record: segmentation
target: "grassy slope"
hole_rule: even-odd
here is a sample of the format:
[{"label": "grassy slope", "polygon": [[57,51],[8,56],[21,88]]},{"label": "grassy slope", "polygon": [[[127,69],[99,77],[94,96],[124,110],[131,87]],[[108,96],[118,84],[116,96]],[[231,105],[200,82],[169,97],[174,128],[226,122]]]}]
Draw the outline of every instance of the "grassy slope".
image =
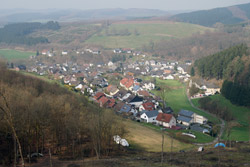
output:
[{"label": "grassy slope", "polygon": [[32,55],[36,55],[35,54],[34,52],[25,52],[14,50],[4,49],[0,49],[0,58],[7,59],[8,61],[12,60],[16,60],[27,59]]},{"label": "grassy slope", "polygon": [[[141,123],[135,122],[128,120],[124,120],[124,122],[126,129],[129,133],[128,134],[128,140],[131,146],[137,148],[147,151],[154,152],[160,152],[161,150],[162,139],[162,135],[160,131],[158,131],[155,129],[145,126]],[[173,151],[176,151],[190,149],[194,147],[190,144],[181,143],[181,142],[177,140],[173,140]],[[166,135],[165,134],[165,138],[164,151],[170,152],[170,137]]]},{"label": "grassy slope", "polygon": [[[217,100],[219,101],[222,106],[224,106],[228,107],[231,111],[234,117],[241,125],[240,127],[236,127],[232,129],[231,136],[232,140],[244,141],[248,141],[249,139],[249,124],[248,117],[250,114],[250,109],[248,108],[234,105],[228,100],[221,95],[214,95],[216,96],[211,96],[212,99]],[[191,101],[195,104],[193,105],[199,106],[198,101],[200,99],[195,99]],[[225,136],[222,138],[226,139]]]},{"label": "grassy slope", "polygon": [[[155,22],[151,21],[145,22],[140,22],[132,21],[130,22],[122,22],[113,24],[109,27],[109,31],[112,31],[112,29],[116,29],[117,31],[121,30],[128,29],[131,34],[130,36],[107,36],[104,29],[100,34],[96,34],[86,41],[86,43],[103,45],[108,48],[138,48],[142,46],[144,44],[148,44],[151,40],[154,41],[159,41],[163,39],[167,40],[175,38],[181,38],[190,36],[194,33],[199,32],[205,32],[203,31],[210,29],[208,28],[200,26],[185,23],[163,22]],[[134,34],[135,30],[139,31],[139,36]]]},{"label": "grassy slope", "polygon": [[[211,115],[205,113],[198,110],[197,110],[191,106],[186,95],[186,92],[185,85],[184,85],[178,81],[174,80],[163,80],[157,79],[157,84],[158,86],[162,86],[166,85],[172,89],[171,91],[167,92],[166,91],[167,101],[167,105],[171,107],[174,111],[176,114],[182,109],[189,110],[194,112],[200,115],[204,116],[209,119],[209,121],[216,123],[219,123],[219,119],[211,116]],[[197,137],[197,139],[190,139],[191,142],[204,143],[213,141],[213,138],[204,134],[197,132],[191,132],[194,133]],[[158,93],[158,91],[152,91],[153,93],[157,95]],[[180,131],[175,131],[175,133],[178,133]]]},{"label": "grassy slope", "polygon": [[[171,107],[174,111],[176,113],[178,113],[181,109],[188,110],[192,111],[203,116],[204,116],[214,123],[218,123],[219,121],[218,119],[198,110],[194,109],[190,104],[186,95],[186,92],[185,85],[175,80],[163,80],[157,79],[157,84],[158,86],[162,86],[167,85],[172,88],[172,90],[168,92],[166,92],[167,100],[167,105]],[[157,94],[157,91],[152,91],[156,94]]]}]

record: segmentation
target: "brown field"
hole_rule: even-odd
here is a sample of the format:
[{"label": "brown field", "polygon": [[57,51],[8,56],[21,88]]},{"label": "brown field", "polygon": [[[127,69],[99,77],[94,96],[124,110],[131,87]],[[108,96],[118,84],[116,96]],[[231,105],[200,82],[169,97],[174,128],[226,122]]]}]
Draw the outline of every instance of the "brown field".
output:
[{"label": "brown field", "polygon": [[[129,133],[128,134],[128,140],[132,146],[135,145],[135,146],[150,152],[161,152],[162,136],[163,135],[159,132],[153,129],[151,129],[140,124],[140,123],[129,121],[131,120],[126,120],[124,123],[126,127],[126,129]],[[180,141],[173,139],[173,151],[176,151],[189,149],[193,148],[193,145],[184,143],[181,143]],[[171,151],[171,139],[165,132],[164,139],[164,151],[169,152]]]}]

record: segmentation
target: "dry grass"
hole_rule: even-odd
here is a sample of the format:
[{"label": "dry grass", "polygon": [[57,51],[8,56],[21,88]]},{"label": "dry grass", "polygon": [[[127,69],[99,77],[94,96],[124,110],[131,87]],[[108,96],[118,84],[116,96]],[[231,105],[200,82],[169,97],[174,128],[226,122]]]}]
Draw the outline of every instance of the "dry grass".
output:
[{"label": "dry grass", "polygon": [[[128,140],[131,144],[150,152],[160,152],[161,150],[162,139],[162,135],[161,133],[157,131],[144,126],[139,123],[126,120],[124,123],[128,132]],[[181,150],[190,149],[193,147],[191,144],[181,143],[180,141],[176,140],[173,139],[173,151],[177,151]],[[171,138],[167,135],[165,133],[164,137],[165,141],[164,146],[164,151],[168,152],[172,151],[170,150],[171,144]]]}]

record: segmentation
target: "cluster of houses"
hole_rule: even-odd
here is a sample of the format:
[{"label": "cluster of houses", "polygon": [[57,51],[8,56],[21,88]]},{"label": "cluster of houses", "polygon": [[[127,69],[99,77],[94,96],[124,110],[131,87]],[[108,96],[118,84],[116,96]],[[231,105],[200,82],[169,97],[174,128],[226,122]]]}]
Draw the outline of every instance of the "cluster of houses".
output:
[{"label": "cluster of houses", "polygon": [[162,100],[151,94],[149,90],[155,89],[155,85],[151,82],[137,81],[139,80],[128,75],[120,80],[120,85],[118,89],[118,86],[110,85],[106,87],[104,92],[98,92],[94,95],[94,99],[101,107],[112,108],[117,112],[123,115],[131,116],[135,120],[143,122],[150,123],[168,128],[179,130],[178,129],[186,128],[185,129],[192,127],[192,129],[202,132],[209,132],[209,128],[205,129],[199,126],[195,127],[191,126],[194,124],[200,124],[198,125],[206,124],[208,119],[191,111],[183,110],[180,111],[177,116],[175,116],[171,107],[162,108],[159,104]]},{"label": "cluster of houses", "polygon": [[[193,85],[200,90],[201,90],[200,92],[196,94],[191,97],[192,99],[196,98],[200,98],[213,95],[220,93],[220,88],[219,86],[215,84],[210,82],[206,82],[205,80],[201,79],[195,79],[194,81],[194,79],[189,81],[189,87],[191,87]],[[203,93],[200,93],[201,92]]]},{"label": "cluster of houses", "polygon": [[[196,114],[190,111],[182,110],[176,116],[170,107],[162,108],[159,104],[163,101],[150,92],[156,88],[155,82],[152,80],[142,80],[140,76],[149,76],[153,78],[167,79],[171,80],[176,78],[185,82],[189,80],[190,76],[186,71],[187,67],[191,65],[191,62],[187,62],[183,64],[179,64],[178,62],[168,62],[142,59],[141,61],[131,62],[128,61],[121,64],[121,62],[95,63],[96,64],[86,63],[78,64],[80,63],[67,62],[60,64],[48,64],[37,61],[34,66],[28,67],[28,71],[36,73],[40,75],[48,75],[52,79],[59,80],[64,84],[69,86],[75,90],[87,95],[101,107],[113,109],[118,113],[129,116],[135,119],[143,122],[152,123],[157,125],[175,129],[184,128],[189,128],[193,124],[205,124],[208,120],[204,117]],[[130,49],[115,49],[113,53],[133,53]],[[110,84],[109,76],[114,77],[118,84]],[[84,52],[90,52],[94,54],[100,54],[100,51],[95,52],[95,50],[87,49]],[[193,130],[205,131],[198,127]],[[50,53],[46,52],[46,56]],[[210,91],[208,87],[206,91]]]}]

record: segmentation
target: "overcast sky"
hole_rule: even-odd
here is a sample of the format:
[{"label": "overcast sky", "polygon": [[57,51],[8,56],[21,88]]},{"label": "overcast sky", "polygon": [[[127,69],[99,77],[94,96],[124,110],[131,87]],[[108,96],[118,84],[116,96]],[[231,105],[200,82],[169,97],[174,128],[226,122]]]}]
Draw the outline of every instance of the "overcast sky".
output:
[{"label": "overcast sky", "polygon": [[1,4],[0,9],[11,9],[15,8],[36,9],[46,9],[50,8],[63,9],[89,9],[112,8],[144,8],[150,9],[173,10],[190,10],[205,9],[209,9],[217,7],[222,7],[245,3],[250,3],[250,0],[0,0]]}]

